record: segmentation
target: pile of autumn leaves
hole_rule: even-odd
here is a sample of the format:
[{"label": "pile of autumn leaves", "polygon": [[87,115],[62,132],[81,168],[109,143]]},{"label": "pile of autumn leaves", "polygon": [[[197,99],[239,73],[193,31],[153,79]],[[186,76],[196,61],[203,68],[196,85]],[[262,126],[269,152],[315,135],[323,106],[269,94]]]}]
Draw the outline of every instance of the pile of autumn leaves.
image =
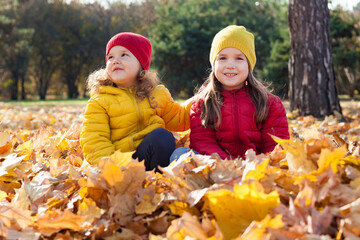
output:
[{"label": "pile of autumn leaves", "polygon": [[[220,160],[217,156],[183,155],[178,162],[163,169],[163,174],[145,171],[143,163],[131,159],[131,153],[116,153],[110,157],[104,158],[98,166],[91,166],[84,161],[79,144],[79,136],[83,106],[67,106],[22,108],[0,104],[0,236],[9,239],[217,239],[351,239],[360,238],[360,137],[359,116],[355,111],[360,107],[358,103],[352,103],[351,108],[343,110],[352,120],[346,123],[340,122],[331,116],[320,122],[312,117],[297,117],[294,112],[289,114],[292,140],[276,139],[283,149],[278,147],[270,154],[257,156],[253,151],[249,151],[245,160],[237,159],[229,161]],[[176,134],[179,146],[188,144],[188,133]]]}]

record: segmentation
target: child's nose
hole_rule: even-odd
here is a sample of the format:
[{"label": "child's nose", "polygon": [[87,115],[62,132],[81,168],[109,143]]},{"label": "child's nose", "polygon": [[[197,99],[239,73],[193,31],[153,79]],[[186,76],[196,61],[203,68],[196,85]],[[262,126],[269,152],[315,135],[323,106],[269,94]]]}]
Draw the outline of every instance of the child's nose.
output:
[{"label": "child's nose", "polygon": [[113,63],[118,63],[122,60],[119,60],[122,58],[118,57],[114,57],[113,59]]},{"label": "child's nose", "polygon": [[234,64],[230,62],[230,63],[227,64],[227,68],[230,69],[234,69],[235,67],[235,65]]}]

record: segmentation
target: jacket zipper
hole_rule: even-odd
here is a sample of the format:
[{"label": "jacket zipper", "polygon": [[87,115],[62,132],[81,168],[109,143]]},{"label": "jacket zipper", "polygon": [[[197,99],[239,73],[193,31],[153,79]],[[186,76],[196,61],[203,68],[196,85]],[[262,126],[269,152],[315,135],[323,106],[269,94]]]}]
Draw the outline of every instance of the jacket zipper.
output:
[{"label": "jacket zipper", "polygon": [[235,128],[236,132],[235,135],[239,141],[239,123],[238,119],[239,115],[238,110],[239,110],[237,106],[237,97],[236,92],[233,92],[233,97],[234,99],[233,104],[235,116]]},{"label": "jacket zipper", "polygon": [[138,120],[138,130],[143,130],[143,118],[141,110],[139,105],[136,100],[136,98],[133,93],[129,90],[128,94],[132,100],[137,110]]}]

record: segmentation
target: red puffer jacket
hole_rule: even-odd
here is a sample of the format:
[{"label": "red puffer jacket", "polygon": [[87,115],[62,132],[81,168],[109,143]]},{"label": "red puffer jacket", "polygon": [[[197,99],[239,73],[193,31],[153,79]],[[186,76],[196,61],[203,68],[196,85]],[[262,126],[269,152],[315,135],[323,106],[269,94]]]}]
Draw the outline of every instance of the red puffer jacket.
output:
[{"label": "red puffer jacket", "polygon": [[241,89],[228,91],[223,90],[224,103],[221,109],[222,115],[222,123],[217,131],[207,128],[202,128],[200,115],[201,111],[202,101],[194,101],[191,108],[190,117],[191,118],[190,125],[191,130],[190,135],[190,148],[197,151],[201,154],[209,155],[217,152],[222,159],[232,159],[240,156],[244,158],[245,152],[249,149],[254,149],[257,154],[270,152],[275,148],[276,144],[269,134],[274,135],[285,140],[289,138],[288,124],[285,109],[279,97],[268,93],[268,105],[269,109],[267,119],[257,128],[254,113],[256,109],[247,94],[247,86]]}]

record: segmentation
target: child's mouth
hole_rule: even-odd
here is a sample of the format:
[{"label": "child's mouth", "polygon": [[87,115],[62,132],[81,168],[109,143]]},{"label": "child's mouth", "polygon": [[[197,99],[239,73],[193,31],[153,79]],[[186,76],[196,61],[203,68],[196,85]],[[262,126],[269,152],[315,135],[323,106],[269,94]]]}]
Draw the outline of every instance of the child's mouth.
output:
[{"label": "child's mouth", "polygon": [[223,74],[227,77],[233,77],[237,75],[238,74],[232,74],[228,73],[230,74]]},{"label": "child's mouth", "polygon": [[112,70],[114,71],[114,72],[122,70],[122,68],[116,68]]}]

